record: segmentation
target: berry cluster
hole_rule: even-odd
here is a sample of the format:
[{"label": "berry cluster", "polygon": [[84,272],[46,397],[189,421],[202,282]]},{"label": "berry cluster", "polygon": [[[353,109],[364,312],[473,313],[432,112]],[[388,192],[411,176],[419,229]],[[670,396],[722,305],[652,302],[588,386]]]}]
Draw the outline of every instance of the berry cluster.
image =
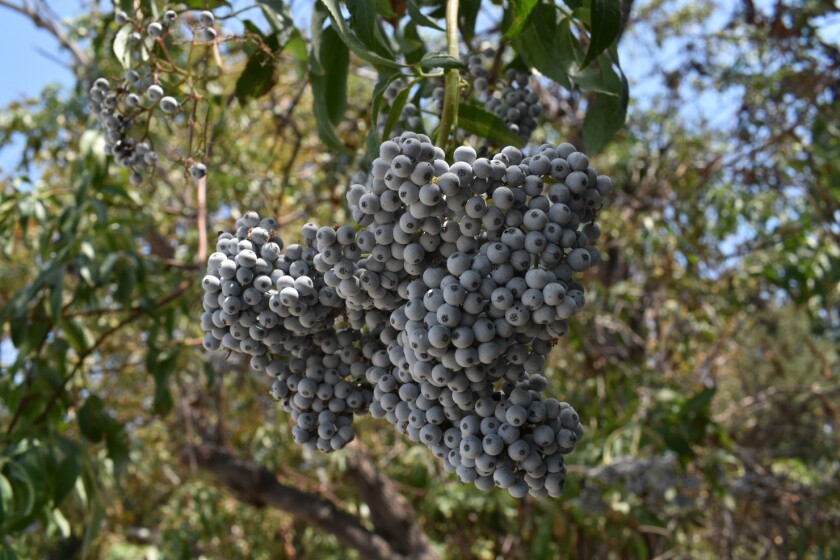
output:
[{"label": "berry cluster", "polygon": [[286,247],[273,236],[275,223],[248,212],[237,224],[237,235],[223,234],[208,264],[202,320],[206,347],[250,354],[252,367],[276,378],[271,391],[293,415],[295,441],[326,451],[339,449],[353,438],[352,415],[367,413],[387,420],[408,437],[429,447],[460,480],[486,490],[497,485],[515,496],[559,496],[565,483],[564,455],[571,452],[584,430],[572,406],[542,395],[548,383],[541,373],[554,342],[568,331],[567,319],[584,305],[584,290],[572,277],[598,262],[599,252],[589,244],[600,232],[592,220],[613,184],[590,168],[588,158],[569,144],[544,145],[531,157],[510,146],[490,158],[479,158],[471,147],[456,148],[452,166],[425,135],[408,132],[381,144],[379,157],[372,163],[370,185],[352,184],[345,194],[356,226],[303,226],[303,244]]},{"label": "berry cluster", "polygon": [[142,82],[138,71],[130,69],[125,72],[124,80],[116,87],[112,87],[108,80],[101,77],[96,80],[89,92],[89,107],[105,131],[105,152],[114,156],[117,164],[132,170],[131,183],[140,184],[144,179],[143,171],[155,167],[158,158],[157,154],[145,140],[137,141],[128,133],[139,116],[157,106],[165,113],[173,113],[179,110],[179,104],[173,97],[165,96],[162,88],[156,84],[149,85],[143,96],[135,92]]},{"label": "berry cluster", "polygon": [[[529,75],[525,72],[520,72],[510,69],[505,74],[505,80],[497,83],[497,90],[485,96],[485,106],[487,110],[502,118],[510,129],[524,139],[528,139],[537,125],[537,119],[543,111],[539,96],[529,85]],[[503,85],[502,89],[498,89],[499,85]]]}]

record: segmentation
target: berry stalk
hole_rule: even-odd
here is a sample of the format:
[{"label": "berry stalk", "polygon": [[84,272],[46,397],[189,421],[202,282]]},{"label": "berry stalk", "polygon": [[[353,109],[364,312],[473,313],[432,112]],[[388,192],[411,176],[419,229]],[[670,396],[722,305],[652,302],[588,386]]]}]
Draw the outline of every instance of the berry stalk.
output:
[{"label": "berry stalk", "polygon": [[[437,136],[437,145],[444,147],[448,144],[449,134],[453,124],[456,120],[458,111],[460,74],[457,68],[453,68],[446,71],[445,80],[445,93],[444,104]],[[458,18],[459,0],[449,0],[447,4],[446,20],[448,53],[451,57],[459,58],[459,46],[457,22]]]}]

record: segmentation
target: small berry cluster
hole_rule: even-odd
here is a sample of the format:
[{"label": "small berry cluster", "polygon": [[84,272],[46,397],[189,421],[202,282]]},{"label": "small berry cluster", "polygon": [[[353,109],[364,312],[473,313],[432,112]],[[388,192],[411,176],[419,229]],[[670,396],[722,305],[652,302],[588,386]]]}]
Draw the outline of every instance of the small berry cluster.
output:
[{"label": "small berry cluster", "polygon": [[213,42],[217,37],[217,30],[214,28],[215,18],[214,14],[210,11],[205,10],[205,11],[200,12],[198,19],[199,24],[195,31],[195,36],[198,41],[207,42]]},{"label": "small berry cluster", "polygon": [[275,377],[272,393],[293,416],[295,441],[325,451],[339,449],[353,438],[352,415],[368,413],[387,420],[412,440],[424,444],[443,461],[444,468],[482,489],[505,488],[512,496],[559,496],[565,483],[564,455],[571,452],[584,430],[572,406],[542,395],[548,384],[541,372],[553,344],[568,331],[567,319],[584,306],[584,287],[571,278],[599,261],[599,252],[589,245],[600,233],[593,221],[604,197],[612,190],[611,180],[590,168],[588,158],[569,144],[543,145],[532,157],[511,146],[486,159],[466,145],[455,150],[451,166],[426,135],[406,132],[381,144],[378,158],[372,163],[370,184],[352,184],[345,193],[355,226],[303,226],[303,244],[286,247],[273,236],[276,223],[249,212],[238,222],[236,235],[223,233],[208,264],[202,322],[206,349],[222,348],[251,356],[251,367]]},{"label": "small berry cluster", "polygon": [[[146,32],[149,38],[156,39],[162,37],[178,20],[178,14],[173,10],[166,10],[161,21],[152,21],[146,27]],[[118,25],[123,26],[132,21],[129,16],[125,11],[117,9],[114,14],[114,20]],[[129,38],[132,43],[139,44],[143,38],[141,31],[136,30],[130,33]]]},{"label": "small berry cluster", "polygon": [[[168,95],[160,81],[159,68],[143,69],[139,67],[126,69],[122,78],[115,84],[103,77],[97,79],[89,91],[89,107],[103,129],[106,143],[106,152],[114,156],[117,164],[131,170],[131,182],[136,185],[143,182],[146,172],[154,168],[158,160],[158,155],[152,148],[148,139],[148,125],[151,112],[158,108],[169,119],[183,111],[182,103],[172,93]],[[131,19],[125,11],[117,10],[114,17],[116,24],[134,26],[129,39],[144,49],[149,49],[148,39],[160,41],[172,32],[179,19],[179,14],[173,10],[166,10],[158,20]],[[215,17],[211,11],[203,11],[198,14],[194,28],[197,40],[208,41],[215,39]],[[188,157],[189,169],[193,178],[202,179],[207,171],[205,164],[198,162],[194,163]],[[147,41],[143,41],[144,25]]]},{"label": "small berry cluster", "polygon": [[137,140],[128,134],[140,115],[159,105],[162,111],[170,114],[178,111],[180,105],[173,97],[165,96],[162,88],[154,83],[147,88],[144,97],[132,90],[140,85],[140,74],[134,70],[128,69],[119,86],[113,87],[107,79],[101,77],[96,80],[89,92],[89,107],[105,131],[105,147],[106,153],[113,155],[118,164],[132,170],[131,179],[132,184],[140,184],[144,179],[144,171],[154,168],[159,156],[145,140]]},{"label": "small berry cluster", "polygon": [[[379,112],[377,120],[377,129],[380,131],[384,130],[392,106],[397,96],[406,86],[404,79],[398,78],[389,84],[383,94],[383,99],[384,103]],[[402,109],[396,125],[390,133],[398,135],[404,131],[403,127],[408,127],[409,131],[422,128],[422,119],[418,113],[418,108],[413,102],[407,102]]]},{"label": "small berry cluster", "polygon": [[[491,68],[496,58],[496,51],[491,47],[487,47],[482,50],[469,55],[463,60],[467,68],[466,77],[471,81],[472,89],[468,92],[484,104],[486,110],[501,118],[510,129],[525,141],[529,139],[538,124],[538,118],[544,113],[539,96],[530,86],[530,76],[525,72],[508,69],[503,77],[492,78]],[[445,91],[442,83],[433,88],[432,99],[439,110],[443,105]]]},{"label": "small berry cluster", "polygon": [[537,119],[542,115],[543,111],[539,96],[530,86],[530,76],[525,72],[509,69],[505,74],[505,80],[499,80],[496,85],[496,90],[485,96],[485,106],[487,110],[502,118],[511,130],[524,139],[529,139],[538,123]]}]

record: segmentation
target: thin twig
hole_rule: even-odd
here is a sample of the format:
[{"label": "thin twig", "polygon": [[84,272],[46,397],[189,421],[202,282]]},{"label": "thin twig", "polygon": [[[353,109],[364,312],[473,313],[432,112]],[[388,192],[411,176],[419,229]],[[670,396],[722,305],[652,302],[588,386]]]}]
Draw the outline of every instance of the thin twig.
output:
[{"label": "thin twig", "polygon": [[198,180],[197,189],[197,225],[199,238],[198,255],[198,265],[203,266],[207,262],[208,252],[207,221],[206,186],[206,176]]},{"label": "thin twig", "polygon": [[[132,313],[112,327],[101,334],[90,347],[82,353],[72,371],[65,377],[60,385],[54,392],[42,413],[34,420],[33,424],[38,424],[44,421],[55,405],[59,398],[64,392],[68,383],[81,369],[87,358],[98,350],[101,345],[112,335],[147,312],[146,308],[136,308]],[[173,291],[155,302],[151,309],[158,310],[174,300],[191,287],[191,281],[184,281]],[[18,417],[15,417],[7,430],[7,434],[13,430]]]},{"label": "thin twig", "polygon": [[[448,143],[450,131],[457,120],[459,97],[460,74],[457,68],[451,68],[446,71],[445,82],[445,94],[444,105],[440,120],[437,138],[437,145],[444,149]],[[458,17],[459,0],[447,0],[446,21],[448,54],[455,58],[459,58]]]}]

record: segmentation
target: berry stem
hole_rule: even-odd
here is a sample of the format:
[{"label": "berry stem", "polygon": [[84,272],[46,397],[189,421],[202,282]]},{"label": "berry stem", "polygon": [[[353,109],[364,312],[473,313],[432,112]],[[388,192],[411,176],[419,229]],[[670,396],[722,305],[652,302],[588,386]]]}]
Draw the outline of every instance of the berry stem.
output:
[{"label": "berry stem", "polygon": [[[453,68],[446,71],[444,104],[437,136],[437,145],[444,149],[448,142],[450,130],[457,119],[460,75],[457,68]],[[458,27],[457,26],[458,18],[459,0],[448,0],[447,4],[446,19],[448,54],[458,59],[459,53]]]}]

